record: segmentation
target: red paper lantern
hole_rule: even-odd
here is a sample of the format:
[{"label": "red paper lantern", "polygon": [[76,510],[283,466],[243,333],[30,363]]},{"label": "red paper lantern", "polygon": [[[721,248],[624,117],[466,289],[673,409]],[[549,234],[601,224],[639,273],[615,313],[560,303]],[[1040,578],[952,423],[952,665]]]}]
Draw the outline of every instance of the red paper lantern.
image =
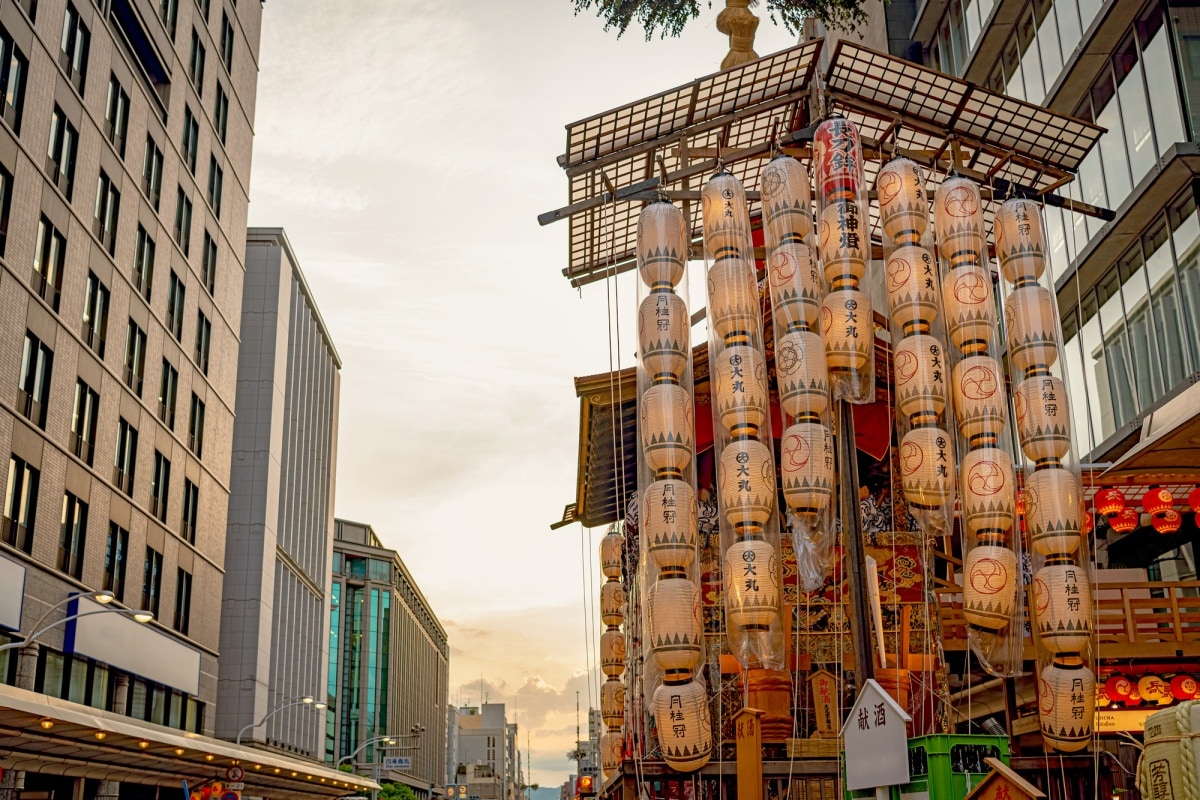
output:
[{"label": "red paper lantern", "polygon": [[1178,531],[1182,523],[1182,515],[1171,507],[1160,514],[1152,518],[1152,524],[1155,530],[1161,534],[1170,534]]},{"label": "red paper lantern", "polygon": [[1140,513],[1133,508],[1127,507],[1109,521],[1109,525],[1112,530],[1121,533],[1129,533],[1138,527],[1140,523]]},{"label": "red paper lantern", "polygon": [[1108,699],[1113,702],[1121,702],[1128,698],[1133,691],[1133,684],[1129,678],[1123,675],[1115,674],[1107,679],[1104,685],[1104,692]]},{"label": "red paper lantern", "polygon": [[1142,500],[1142,505],[1146,512],[1153,516],[1164,512],[1173,507],[1174,500],[1173,496],[1169,490],[1159,487],[1153,487],[1144,494]]},{"label": "red paper lantern", "polygon": [[1126,506],[1126,499],[1122,491],[1116,488],[1106,488],[1097,492],[1094,499],[1095,508],[1097,512],[1111,518],[1120,513]]},{"label": "red paper lantern", "polygon": [[1188,496],[1188,503],[1193,512],[1200,513],[1200,485],[1191,491]]},{"label": "red paper lantern", "polygon": [[1095,523],[1092,513],[1087,512],[1085,508],[1081,516],[1082,530],[1082,534],[1085,536],[1089,535],[1095,528]]},{"label": "red paper lantern", "polygon": [[1193,699],[1200,690],[1200,684],[1191,675],[1177,675],[1169,682],[1169,690],[1172,696],[1179,700],[1186,700]]}]

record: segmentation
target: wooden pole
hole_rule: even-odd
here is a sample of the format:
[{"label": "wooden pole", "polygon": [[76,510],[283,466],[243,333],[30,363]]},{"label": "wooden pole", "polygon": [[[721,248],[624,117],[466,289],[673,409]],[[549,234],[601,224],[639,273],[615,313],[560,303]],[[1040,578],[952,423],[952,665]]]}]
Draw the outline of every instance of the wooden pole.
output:
[{"label": "wooden pole", "polygon": [[839,401],[838,457],[840,476],[839,512],[845,546],[845,565],[850,591],[852,641],[854,656],[856,689],[861,690],[867,680],[874,677],[874,663],[871,644],[870,614],[859,499],[859,481],[852,405],[844,401]]}]

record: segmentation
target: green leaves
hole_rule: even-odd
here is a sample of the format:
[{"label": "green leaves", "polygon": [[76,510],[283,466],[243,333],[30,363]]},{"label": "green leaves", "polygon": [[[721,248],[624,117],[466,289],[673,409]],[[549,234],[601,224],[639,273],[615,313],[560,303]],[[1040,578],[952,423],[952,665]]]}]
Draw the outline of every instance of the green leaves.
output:
[{"label": "green leaves", "polygon": [[[605,30],[616,29],[618,37],[624,34],[632,22],[636,21],[644,29],[647,42],[658,32],[659,38],[677,37],[688,23],[699,16],[699,0],[573,0],[576,14],[586,11],[595,11],[597,17],[604,21]],[[767,13],[773,23],[783,25],[790,33],[799,36],[805,18],[815,18],[823,22],[827,27],[850,31],[867,20],[867,16],[861,7],[862,0],[766,0]]]}]

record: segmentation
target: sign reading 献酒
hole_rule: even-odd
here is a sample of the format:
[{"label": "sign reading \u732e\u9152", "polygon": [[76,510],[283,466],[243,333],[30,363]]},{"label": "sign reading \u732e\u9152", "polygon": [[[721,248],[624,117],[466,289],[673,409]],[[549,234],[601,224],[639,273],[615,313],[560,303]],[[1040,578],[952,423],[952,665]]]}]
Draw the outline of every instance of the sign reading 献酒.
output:
[{"label": "sign reading \u732e\u9152", "polygon": [[876,788],[908,783],[910,779],[906,725],[912,718],[874,679],[868,679],[859,693],[842,729],[846,783],[846,787],[852,790]]}]

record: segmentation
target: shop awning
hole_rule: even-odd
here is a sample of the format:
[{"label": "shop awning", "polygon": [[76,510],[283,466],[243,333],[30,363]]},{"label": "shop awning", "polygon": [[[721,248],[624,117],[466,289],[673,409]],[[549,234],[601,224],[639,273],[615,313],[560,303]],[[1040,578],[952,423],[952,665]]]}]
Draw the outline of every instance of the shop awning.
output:
[{"label": "shop awning", "polygon": [[193,789],[208,781],[226,782],[226,769],[237,764],[245,771],[243,795],[293,799],[358,795],[380,787],[374,781],[330,768],[322,763],[309,761],[161,726],[10,686],[0,685],[0,766],[7,769],[179,788],[185,779]]},{"label": "shop awning", "polygon": [[1200,477],[1200,384],[1194,384],[1144,419],[1140,441],[1105,472],[1105,477],[1123,477],[1132,478],[1153,475],[1164,483],[1173,477],[1181,476],[1193,479]]}]

